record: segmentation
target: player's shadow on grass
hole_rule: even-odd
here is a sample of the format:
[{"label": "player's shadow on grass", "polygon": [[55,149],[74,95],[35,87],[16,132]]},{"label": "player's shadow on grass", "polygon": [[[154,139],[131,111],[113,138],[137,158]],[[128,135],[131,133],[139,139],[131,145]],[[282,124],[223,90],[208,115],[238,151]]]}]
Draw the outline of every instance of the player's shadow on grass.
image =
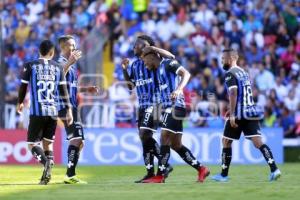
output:
[{"label": "player's shadow on grass", "polygon": [[[34,185],[38,186],[39,186],[39,185],[38,183],[13,183],[1,184],[0,182],[0,186],[36,186]],[[62,182],[52,182],[47,185],[66,185]],[[41,186],[46,186],[44,185],[40,185]]]}]

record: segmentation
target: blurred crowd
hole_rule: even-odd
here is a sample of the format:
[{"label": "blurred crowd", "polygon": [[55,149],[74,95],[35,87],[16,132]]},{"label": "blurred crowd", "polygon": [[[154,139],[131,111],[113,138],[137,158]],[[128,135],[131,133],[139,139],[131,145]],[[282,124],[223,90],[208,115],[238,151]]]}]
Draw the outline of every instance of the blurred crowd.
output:
[{"label": "blurred crowd", "polygon": [[[224,114],[228,105],[228,101],[224,84],[224,73],[220,61],[220,52],[226,47],[237,48],[240,55],[238,65],[249,72],[253,85],[253,97],[258,106],[264,109],[265,117],[262,121],[262,125],[266,127],[283,127],[285,137],[294,137],[300,134],[300,0],[226,0],[222,1],[212,0],[126,0],[122,1],[106,0],[73,0],[52,1],[42,0],[5,0],[0,2],[1,17],[3,21],[2,34],[5,45],[5,63],[7,67],[7,73],[5,77],[6,87],[5,102],[15,103],[19,84],[17,77],[23,62],[37,57],[37,47],[41,39],[48,38],[55,41],[59,35],[66,33],[76,35],[79,44],[89,33],[94,26],[108,25],[110,33],[111,58],[115,65],[114,82],[108,90],[108,99],[113,102],[131,101],[136,98],[123,86],[116,83],[123,80],[120,63],[123,57],[133,57],[132,46],[137,35],[143,33],[153,37],[157,46],[166,49],[173,53],[181,64],[190,71],[192,77],[185,91],[189,114],[185,123],[185,127],[222,127],[224,123]],[[134,120],[117,120],[131,113],[134,109],[121,105],[116,108],[116,126],[124,127],[134,126]]]}]

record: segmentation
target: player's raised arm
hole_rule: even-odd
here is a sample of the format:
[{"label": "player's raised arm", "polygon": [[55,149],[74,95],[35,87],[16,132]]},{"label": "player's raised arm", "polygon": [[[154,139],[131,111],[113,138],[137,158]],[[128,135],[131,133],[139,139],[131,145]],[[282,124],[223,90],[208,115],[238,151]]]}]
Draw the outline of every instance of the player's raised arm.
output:
[{"label": "player's raised arm", "polygon": [[128,58],[124,58],[121,63],[124,78],[127,83],[127,87],[130,89],[128,90],[132,90],[133,89],[135,85],[127,71],[129,64],[129,60]]},{"label": "player's raised arm", "polygon": [[181,64],[179,64],[177,60],[171,60],[169,64],[169,65],[166,66],[166,70],[170,71],[176,74],[181,77],[180,81],[177,88],[175,90],[171,95],[172,100],[176,99],[178,96],[183,94],[183,90],[184,88],[187,84],[189,80],[191,75],[190,74]]},{"label": "player's raised arm", "polygon": [[230,123],[233,128],[237,128],[238,126],[235,121],[235,112],[237,100],[237,83],[236,79],[232,73],[228,72],[225,77],[226,86],[228,87],[229,103],[230,121]]},{"label": "player's raised arm", "polygon": [[78,88],[80,93],[86,93],[95,94],[99,94],[100,90],[101,89],[97,86],[81,86]]},{"label": "player's raised arm", "polygon": [[18,96],[17,112],[20,113],[22,112],[24,106],[23,103],[24,100],[26,95],[28,83],[29,83],[31,74],[31,68],[28,62],[24,65],[23,72],[21,78],[21,84],[19,89]]},{"label": "player's raised arm", "polygon": [[151,52],[153,53],[157,53],[158,54],[162,57],[170,59],[175,59],[175,55],[174,55],[170,52],[166,50],[153,46],[147,46],[143,48],[143,54],[146,55]]},{"label": "player's raised arm", "polygon": [[73,50],[75,51],[71,52],[71,54],[69,58],[67,63],[63,66],[64,75],[66,75],[69,70],[70,70],[71,66],[77,62],[81,57],[82,56],[82,52],[79,50]]}]

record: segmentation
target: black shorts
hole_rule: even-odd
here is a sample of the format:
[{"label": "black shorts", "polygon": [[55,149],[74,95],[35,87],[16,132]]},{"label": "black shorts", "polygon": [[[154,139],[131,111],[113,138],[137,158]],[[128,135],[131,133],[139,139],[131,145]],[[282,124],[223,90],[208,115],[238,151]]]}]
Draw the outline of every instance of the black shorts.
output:
[{"label": "black shorts", "polygon": [[67,109],[60,110],[59,112],[59,116],[62,121],[64,125],[67,136],[67,140],[77,139],[81,139],[84,140],[84,134],[82,124],[80,120],[80,119],[79,115],[78,110],[73,108],[72,110],[73,118],[73,123],[70,125],[67,124],[66,117]]},{"label": "black shorts", "polygon": [[48,141],[53,142],[55,138],[55,132],[57,124],[57,119],[56,117],[44,116],[30,116],[29,125],[27,135],[27,142],[30,143],[35,143],[39,142],[44,139],[44,140]]},{"label": "black shorts", "polygon": [[161,124],[161,129],[164,130],[168,131],[172,133],[178,134],[182,134],[183,132],[183,120],[186,115],[186,110],[185,108],[177,107],[169,107],[164,110],[161,116],[160,122]]},{"label": "black shorts", "polygon": [[138,118],[138,128],[141,129],[146,129],[154,132],[156,131],[158,127],[159,119],[158,111],[156,106],[149,106],[148,108],[144,109],[139,109]]},{"label": "black shorts", "polygon": [[238,140],[240,137],[242,132],[244,133],[245,137],[249,139],[249,138],[257,136],[261,136],[260,122],[258,120],[254,120],[238,119],[240,120],[236,120],[236,122],[238,126],[237,128],[232,128],[230,124],[230,122],[228,119],[225,123],[224,133],[223,137],[229,139],[234,140]]}]

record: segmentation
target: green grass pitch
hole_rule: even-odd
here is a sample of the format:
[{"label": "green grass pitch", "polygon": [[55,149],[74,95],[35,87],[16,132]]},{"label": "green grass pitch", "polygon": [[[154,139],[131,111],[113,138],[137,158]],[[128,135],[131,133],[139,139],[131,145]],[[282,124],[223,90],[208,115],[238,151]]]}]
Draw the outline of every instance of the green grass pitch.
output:
[{"label": "green grass pitch", "polygon": [[[39,179],[41,174],[41,167],[37,165],[35,166],[14,166],[0,165],[0,200],[56,200],[60,199],[69,200],[97,200],[101,199],[110,200],[157,200],[161,199],[166,200],[188,200],[192,199],[213,200],[228,200],[254,200],[269,199],[271,200],[300,199],[300,164],[296,164],[285,164],[280,166],[282,173],[282,177],[276,182],[268,182],[269,170],[267,166],[261,165],[242,166],[240,165],[232,165],[230,173],[230,182],[226,183],[217,183],[212,181],[208,178],[206,182],[202,184],[196,182],[196,171],[188,166],[175,166],[173,172],[167,180],[165,184],[136,184],[132,182],[144,174],[144,168],[140,166],[96,166],[92,167],[80,166],[77,171],[80,178],[89,182],[89,185],[65,185],[61,183],[65,172],[65,167],[61,166],[55,166],[53,170],[53,177],[51,183],[46,186],[37,185]],[[209,166],[213,175],[219,171],[219,166]]]}]

